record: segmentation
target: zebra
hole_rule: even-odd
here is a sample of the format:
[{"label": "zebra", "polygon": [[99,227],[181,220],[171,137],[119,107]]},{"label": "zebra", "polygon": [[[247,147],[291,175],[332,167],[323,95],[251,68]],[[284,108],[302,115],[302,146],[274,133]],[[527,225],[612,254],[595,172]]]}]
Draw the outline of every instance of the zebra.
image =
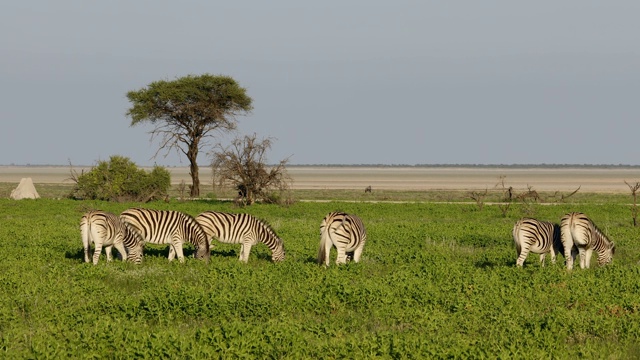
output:
[{"label": "zebra", "polygon": [[329,266],[330,258],[330,251],[332,246],[336,246],[337,254],[336,264],[343,264],[347,262],[347,256],[352,252],[354,262],[359,262],[367,237],[366,231],[363,222],[358,216],[342,212],[334,211],[326,215],[321,222],[320,229],[321,236],[317,259],[317,263]]},{"label": "zebra", "polygon": [[206,234],[208,239],[214,238],[223,243],[241,244],[239,260],[245,263],[248,262],[251,247],[259,242],[263,243],[272,251],[272,262],[279,262],[285,260],[285,251],[283,241],[267,223],[249,214],[239,213],[231,213],[207,211],[200,214],[196,217],[196,221],[200,224]]},{"label": "zebra", "polygon": [[562,252],[562,243],[560,237],[560,228],[558,224],[554,224],[546,221],[541,221],[531,218],[522,218],[515,223],[512,232],[517,254],[516,266],[522,267],[529,253],[532,252],[540,255],[540,262],[543,267],[546,253],[550,254],[552,263],[555,264],[557,254]]},{"label": "zebra", "polygon": [[112,213],[99,210],[94,210],[86,212],[82,215],[80,223],[80,228],[84,251],[84,262],[90,262],[89,252],[92,241],[95,247],[93,255],[93,264],[97,265],[102,251],[102,247],[105,246],[105,251],[108,263],[112,260],[112,248],[115,247],[123,260],[127,257],[123,241],[125,236],[128,232],[117,216]]},{"label": "zebra", "polygon": [[123,211],[120,215],[120,219],[130,231],[136,235],[125,244],[129,250],[128,260],[138,263],[142,262],[142,250],[145,243],[160,244],[170,244],[168,260],[172,261],[176,255],[180,262],[184,263],[183,248],[184,242],[190,242],[195,248],[195,258],[202,259],[208,262],[210,258],[210,244],[207,236],[194,218],[182,212],[165,210],[156,210],[140,208],[133,208]]},{"label": "zebra", "polygon": [[585,214],[580,212],[572,212],[565,215],[561,218],[561,237],[564,248],[567,269],[571,270],[576,256],[579,252],[580,258],[580,266],[582,269],[590,267],[591,254],[595,250],[597,254],[598,264],[603,265],[611,263],[615,252],[615,244],[607,238]]}]

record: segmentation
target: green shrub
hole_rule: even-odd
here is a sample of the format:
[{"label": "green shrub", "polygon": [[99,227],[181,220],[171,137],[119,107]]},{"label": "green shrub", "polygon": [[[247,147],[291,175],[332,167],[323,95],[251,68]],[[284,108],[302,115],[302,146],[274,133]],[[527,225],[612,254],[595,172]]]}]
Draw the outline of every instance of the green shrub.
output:
[{"label": "green shrub", "polygon": [[120,202],[129,201],[140,201],[145,202],[166,197],[170,186],[170,173],[164,168],[156,166],[149,173],[139,168],[131,161],[125,157],[115,155],[111,157],[109,161],[101,161],[90,171],[75,178],[76,183],[69,197],[75,199],[116,201]]}]

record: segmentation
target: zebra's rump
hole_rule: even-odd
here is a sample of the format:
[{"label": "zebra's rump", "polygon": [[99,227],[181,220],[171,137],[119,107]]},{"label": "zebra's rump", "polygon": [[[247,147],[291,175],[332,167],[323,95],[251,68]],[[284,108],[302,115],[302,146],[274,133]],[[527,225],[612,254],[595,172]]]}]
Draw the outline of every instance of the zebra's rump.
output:
[{"label": "zebra's rump", "polygon": [[328,231],[329,236],[336,245],[341,244],[346,247],[346,251],[353,251],[366,241],[366,231],[363,222],[357,215],[349,214],[342,212],[333,212],[324,217],[320,227],[321,235],[324,231]]},{"label": "zebra's rump", "polygon": [[561,247],[560,234],[560,227],[556,224],[546,221],[542,221],[530,218],[522,218],[516,222],[513,228],[513,237],[517,247],[522,248],[526,246],[534,253],[544,253],[550,251],[554,246],[557,248]]},{"label": "zebra's rump", "polygon": [[355,263],[359,262],[362,254],[367,237],[366,231],[363,222],[358,216],[338,211],[334,211],[326,215],[323,219],[320,225],[320,241],[317,258],[317,264],[329,265],[331,248],[335,247],[337,251],[336,264],[343,264],[352,259]]},{"label": "zebra's rump", "polygon": [[96,241],[91,234],[92,232],[100,237],[99,241],[104,245],[112,245],[116,241],[121,241],[124,236],[125,228],[124,226],[116,215],[111,213],[99,210],[93,210],[86,213],[81,217],[80,226],[82,233],[86,232],[86,236],[92,241]]},{"label": "zebra's rump", "polygon": [[563,230],[565,241],[571,240],[575,246],[588,246],[591,241],[592,235],[595,227],[593,223],[584,213],[578,212],[572,212],[563,216],[561,220],[561,227]]}]

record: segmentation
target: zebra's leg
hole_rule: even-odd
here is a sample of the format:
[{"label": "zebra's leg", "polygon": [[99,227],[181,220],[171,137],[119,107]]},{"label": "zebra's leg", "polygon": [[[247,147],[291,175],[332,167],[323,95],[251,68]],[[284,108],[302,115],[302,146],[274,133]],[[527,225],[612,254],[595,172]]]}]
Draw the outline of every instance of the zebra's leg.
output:
[{"label": "zebra's leg", "polygon": [[337,255],[336,264],[345,264],[346,262],[346,247],[344,246],[338,246],[337,249]]},{"label": "zebra's leg", "polygon": [[127,253],[123,244],[124,243],[116,243],[118,244],[114,244],[114,246],[120,255],[120,259],[121,261],[125,261],[127,257]]},{"label": "zebra's leg", "polygon": [[584,247],[580,247],[578,250],[580,258],[580,265],[581,269],[584,269],[586,265],[586,250]]},{"label": "zebra's leg", "polygon": [[96,265],[98,264],[100,255],[101,255],[103,243],[100,241],[96,242],[94,242],[95,250],[94,248],[93,260],[93,264]]},{"label": "zebra's leg", "polygon": [[572,270],[574,262],[575,256],[573,253],[574,249],[574,244],[572,236],[568,225],[563,223],[560,230],[560,241],[562,245],[563,250],[565,259],[565,262],[567,270]]},{"label": "zebra's leg", "polygon": [[585,250],[585,268],[590,268],[590,262],[592,257],[593,249],[590,248]]},{"label": "zebra's leg", "polygon": [[572,270],[574,262],[576,256],[575,247],[574,248],[572,241],[570,244],[564,243],[564,252],[566,267],[568,270]]},{"label": "zebra's leg", "polygon": [[174,259],[176,254],[175,249],[175,245],[173,244],[172,243],[169,247],[169,249],[168,260],[171,261]]},{"label": "zebra's leg", "polygon": [[552,248],[550,251],[550,255],[552,264],[555,264],[556,262],[556,255],[557,257],[556,251]]},{"label": "zebra's leg", "polygon": [[175,249],[175,254],[181,264],[185,262],[184,258],[183,251],[182,243],[173,246]]},{"label": "zebra's leg", "polygon": [[84,248],[84,261],[87,263],[91,262],[90,261],[89,255],[90,247],[91,246],[85,245]]},{"label": "zebra's leg", "polygon": [[329,238],[325,243],[325,256],[324,263],[325,261],[325,266],[329,266],[330,264],[330,252],[333,245],[333,243],[332,239]]},{"label": "zebra's leg", "polygon": [[540,254],[540,263],[541,267],[544,267],[545,265],[544,261],[545,259],[545,253],[541,253],[543,254]]},{"label": "zebra's leg", "polygon": [[112,260],[112,253],[113,245],[110,245],[105,247],[105,252],[107,260],[107,262],[111,262]]},{"label": "zebra's leg", "polygon": [[89,253],[90,251],[90,245],[91,241],[87,239],[83,239],[84,257],[84,261],[87,263],[91,262],[90,261]]},{"label": "zebra's leg", "polygon": [[529,246],[526,246],[526,245],[521,248],[521,251],[516,262],[516,266],[521,267],[522,267],[530,251],[530,250]]},{"label": "zebra's leg", "polygon": [[239,260],[245,263],[247,263],[252,245],[249,243],[244,243],[241,245],[240,256]]},{"label": "zebra's leg", "polygon": [[356,264],[357,263],[359,262],[364,248],[364,244],[362,244],[356,248],[353,253],[353,260]]}]

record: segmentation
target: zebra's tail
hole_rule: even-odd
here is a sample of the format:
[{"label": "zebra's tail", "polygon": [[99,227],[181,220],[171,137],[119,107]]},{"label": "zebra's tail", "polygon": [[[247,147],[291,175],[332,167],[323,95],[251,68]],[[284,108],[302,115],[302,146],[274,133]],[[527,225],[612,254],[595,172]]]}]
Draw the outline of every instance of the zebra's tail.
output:
[{"label": "zebra's tail", "polygon": [[327,255],[326,251],[327,247],[327,242],[331,241],[329,237],[329,224],[323,223],[324,226],[321,227],[321,235],[318,253],[317,260],[317,264],[321,265],[326,262]]},{"label": "zebra's tail", "polygon": [[83,215],[80,226],[82,242],[83,242],[84,258],[85,262],[89,262],[89,254],[91,238],[91,226],[90,228],[91,223],[90,214],[88,215]]},{"label": "zebra's tail", "polygon": [[512,232],[513,238],[515,245],[517,256],[519,256],[521,252],[521,244],[519,236],[520,230],[522,223],[521,219],[517,221],[513,228]]}]

